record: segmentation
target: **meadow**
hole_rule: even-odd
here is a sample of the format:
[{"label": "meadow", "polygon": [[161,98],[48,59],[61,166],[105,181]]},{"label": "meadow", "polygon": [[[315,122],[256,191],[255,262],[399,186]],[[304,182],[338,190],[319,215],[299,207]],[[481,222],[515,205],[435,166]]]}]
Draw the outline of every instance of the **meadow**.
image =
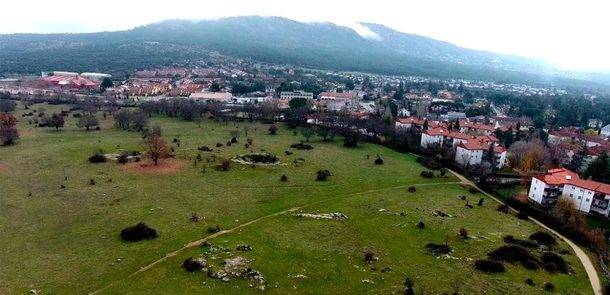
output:
[{"label": "meadow", "polygon": [[[102,294],[226,294],[247,293],[308,294],[399,293],[406,278],[411,278],[417,293],[435,294],[459,292],[467,294],[543,294],[543,282],[552,282],[558,294],[592,294],[584,268],[565,244],[559,243],[557,249],[574,270],[571,274],[526,270],[522,265],[505,263],[506,273],[489,274],[474,270],[473,262],[503,244],[503,236],[510,235],[524,239],[541,228],[532,223],[495,210],[499,204],[480,193],[473,194],[450,173],[429,179],[419,176],[426,169],[417,163],[415,156],[400,153],[376,144],[361,143],[355,148],[343,148],[341,137],[327,143],[314,136],[311,150],[292,149],[289,145],[305,140],[301,134],[280,124],[276,135],[269,135],[269,124],[204,121],[201,125],[173,118],[153,117],[150,123],[162,127],[164,138],[172,145],[174,158],[168,161],[175,164],[169,172],[128,168],[138,164],[121,165],[115,162],[91,163],[87,159],[98,150],[110,153],[143,149],[141,133],[117,130],[111,117],[103,118],[100,113],[101,130],[85,131],[76,127],[74,118],[66,116],[66,126],[60,130],[35,127],[20,115],[26,111],[21,107],[15,113],[19,118],[20,139],[16,145],[0,148],[0,293],[20,294],[39,289],[44,294],[79,294],[95,292]],[[249,279],[235,277],[228,282],[209,277],[203,272],[187,273],[181,266],[185,258],[202,256],[211,264],[221,265],[224,258],[243,256],[265,277],[265,291],[252,287]],[[217,171],[214,167],[219,160],[261,151],[279,156],[280,165],[256,166],[232,163],[228,171]],[[142,221],[159,231],[159,238],[138,242],[123,242],[119,236],[121,229]],[[427,252],[425,245],[431,243],[448,244],[454,250],[450,255],[436,256]],[[343,219],[315,219],[294,216],[299,213],[334,213],[345,214]],[[31,109],[43,108],[48,112],[70,109],[65,105],[33,105]],[[316,171],[325,169],[332,173],[327,181],[316,181]],[[468,229],[469,240],[458,237],[460,228]],[[375,259],[370,263],[364,260],[364,252],[374,253]],[[226,145],[236,130],[238,144]],[[252,251],[237,251],[235,247],[246,244]],[[198,223],[191,220],[193,212],[203,218]],[[208,229],[216,226],[224,231],[212,234]],[[383,160],[383,166],[373,163],[378,154]],[[212,153],[198,150],[201,146],[212,148]],[[536,283],[535,287],[524,283],[529,277]],[[452,217],[436,216],[439,210]],[[416,227],[420,221],[426,225],[423,229]],[[480,198],[485,198],[482,206],[477,205]],[[248,137],[253,143],[245,148]],[[286,174],[288,181],[279,181]],[[413,185],[415,192],[407,191]]]}]

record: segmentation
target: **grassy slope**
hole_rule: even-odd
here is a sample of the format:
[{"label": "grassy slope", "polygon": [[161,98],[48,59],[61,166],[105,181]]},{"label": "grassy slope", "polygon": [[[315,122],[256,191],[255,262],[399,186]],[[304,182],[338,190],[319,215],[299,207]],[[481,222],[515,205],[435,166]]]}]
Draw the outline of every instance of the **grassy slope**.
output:
[{"label": "grassy slope", "polygon": [[[466,192],[455,184],[421,186],[416,195],[405,193],[404,185],[457,181],[452,177],[427,180],[418,176],[422,168],[410,157],[373,144],[364,144],[356,149],[341,148],[339,143],[314,143],[315,150],[297,151],[291,157],[283,154],[290,144],[302,139],[283,127],[277,136],[268,136],[265,125],[250,125],[255,150],[265,149],[278,155],[289,165],[294,158],[303,157],[306,161],[302,167],[282,166],[267,168],[256,168],[234,165],[229,173],[210,170],[204,174],[188,160],[197,154],[196,147],[202,144],[213,147],[216,142],[227,142],[233,124],[223,125],[207,122],[199,130],[194,123],[155,117],[152,122],[162,125],[167,140],[180,136],[182,144],[176,153],[188,163],[183,171],[168,175],[137,174],[120,170],[117,164],[89,164],[86,159],[98,147],[112,153],[122,149],[140,149],[139,134],[112,129],[112,120],[104,120],[102,131],[85,132],[76,129],[72,117],[63,131],[32,128],[23,119],[21,123],[22,137],[17,146],[0,148],[0,245],[0,291],[17,294],[35,287],[49,294],[85,293],[119,280],[107,293],[190,292],[196,290],[229,293],[251,291],[244,280],[221,284],[200,275],[189,276],[178,267],[183,258],[199,253],[200,249],[189,250],[129,280],[120,280],[130,273],[191,241],[204,237],[207,226],[217,224],[225,228],[293,207],[326,200],[304,211],[341,211],[350,217],[342,222],[301,220],[288,215],[264,220],[245,228],[241,232],[220,237],[212,242],[232,247],[239,243],[250,243],[255,250],[245,255],[254,259],[254,267],[263,272],[273,292],[292,290],[303,293],[351,291],[382,292],[397,290],[405,276],[412,276],[418,285],[435,292],[449,291],[453,282],[461,282],[463,290],[520,290],[528,293],[539,292],[540,288],[526,289],[523,280],[530,276],[538,282],[551,279],[560,291],[590,290],[584,271],[573,256],[567,257],[576,270],[576,276],[550,275],[543,272],[527,272],[511,265],[506,275],[489,276],[474,272],[468,260],[440,260],[424,254],[423,245],[430,241],[442,242],[446,232],[455,232],[464,225],[472,234],[489,238],[455,242],[456,258],[479,257],[499,244],[501,234],[527,235],[537,229],[534,225],[495,213],[495,204],[466,211],[455,197]],[[157,240],[138,243],[122,243],[118,238],[119,229],[139,221],[145,221],[161,233]],[[369,246],[380,254],[379,268],[389,266],[394,270],[385,274],[369,272],[370,267],[362,263],[362,250]],[[458,217],[445,221],[432,218],[429,211],[437,208],[455,213]],[[241,138],[240,144],[222,148],[220,155],[229,156],[247,152]],[[317,169],[329,169],[334,174],[327,183],[313,181]],[[406,211],[407,217],[380,214],[378,208]],[[430,228],[418,233],[412,226],[422,217]],[[192,223],[187,219],[192,211],[206,217],[202,223]],[[381,154],[386,162],[382,167],[371,163],[374,154]],[[301,281],[290,278],[293,274],[306,274],[309,278]],[[289,175],[289,183],[278,182],[281,174]],[[372,285],[361,283],[364,278],[374,280]],[[90,178],[97,180],[95,187],[88,184]],[[44,106],[49,111],[60,107]]]}]

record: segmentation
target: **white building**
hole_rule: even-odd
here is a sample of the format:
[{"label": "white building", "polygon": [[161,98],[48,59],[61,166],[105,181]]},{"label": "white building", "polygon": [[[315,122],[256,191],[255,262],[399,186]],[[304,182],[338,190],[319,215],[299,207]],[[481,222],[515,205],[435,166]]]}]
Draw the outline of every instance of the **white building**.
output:
[{"label": "white building", "polygon": [[502,147],[493,144],[493,143],[475,139],[469,140],[465,143],[462,142],[457,145],[456,150],[455,160],[459,165],[465,166],[480,165],[483,161],[484,154],[488,151],[491,145],[493,145],[494,153],[495,167],[499,169],[503,168],[506,161],[507,150]]},{"label": "white building", "polygon": [[609,124],[605,126],[601,129],[601,133],[600,133],[602,137],[606,137],[606,138],[610,137],[610,124]]},{"label": "white building", "polygon": [[294,98],[298,98],[309,99],[307,100],[313,99],[313,93],[309,92],[299,91],[290,92],[292,91],[283,91],[282,93],[281,91],[280,98],[283,100],[290,100]]},{"label": "white building", "polygon": [[200,92],[192,93],[189,97],[189,98],[200,101],[205,101],[212,102],[210,101],[221,102],[231,102],[232,98],[232,94],[229,92],[214,92],[202,91],[204,92]]},{"label": "white building", "polygon": [[546,175],[533,177],[528,195],[529,199],[544,206],[549,206],[554,204],[558,198],[566,198],[572,201],[578,210],[588,213],[592,213],[607,216],[609,212],[610,192],[610,185],[588,180],[583,180],[575,173],[564,168],[549,170]]},{"label": "white building", "polygon": [[425,130],[422,132],[421,137],[420,146],[424,148],[428,147],[429,145],[436,144],[443,144],[444,138],[450,133],[447,129],[440,127],[436,128],[434,128]]}]

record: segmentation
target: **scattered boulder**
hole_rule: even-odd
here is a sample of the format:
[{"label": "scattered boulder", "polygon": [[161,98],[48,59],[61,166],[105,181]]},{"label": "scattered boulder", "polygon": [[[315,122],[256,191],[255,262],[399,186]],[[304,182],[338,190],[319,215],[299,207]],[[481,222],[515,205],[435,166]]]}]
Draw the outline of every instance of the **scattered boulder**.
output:
[{"label": "scattered boulder", "polygon": [[286,150],[285,153],[285,155],[291,155],[294,153],[292,151]]},{"label": "scattered boulder", "polygon": [[525,280],[525,283],[530,286],[535,286],[535,285],[534,281],[530,278],[529,278]]},{"label": "scattered boulder", "polygon": [[253,154],[243,155],[239,155],[233,159],[235,160],[233,161],[244,164],[260,164],[264,165],[275,164],[279,162],[279,158],[276,156],[272,154],[268,153],[251,153]]},{"label": "scattered boulder", "polygon": [[478,202],[478,206],[483,206],[485,199],[484,198],[480,198]]},{"label": "scattered boulder", "polygon": [[554,289],[554,285],[550,282],[545,282],[543,286],[543,289],[546,291],[553,291]]},{"label": "scattered boulder", "polygon": [[223,147],[223,144],[221,143],[216,143],[216,145],[214,146],[219,147]]},{"label": "scattered boulder", "polygon": [[445,254],[449,254],[453,251],[452,250],[448,245],[444,244],[427,243],[426,247],[430,253],[436,256],[445,255]]},{"label": "scattered boulder", "polygon": [[417,225],[418,228],[420,229],[424,229],[425,227],[425,226],[424,222],[420,220]]},{"label": "scattered boulder", "polygon": [[409,186],[408,191],[408,192],[413,193],[417,192],[416,191],[416,187],[414,186]]},{"label": "scattered boulder", "polygon": [[246,244],[241,244],[243,245],[238,245],[236,248],[236,250],[241,251],[252,251],[252,247],[251,246]]},{"label": "scattered boulder", "polygon": [[347,219],[346,215],[342,213],[334,212],[336,213],[323,213],[319,214],[303,213],[298,213],[293,216],[305,218],[319,219],[336,220],[340,220]]},{"label": "scattered boulder", "polygon": [[434,210],[432,214],[433,216],[444,217],[449,217],[449,218],[453,217],[453,216],[449,214],[439,210]]},{"label": "scattered boulder", "polygon": [[158,234],[156,230],[147,226],[145,223],[141,222],[133,226],[128,227],[122,230],[120,234],[121,238],[125,241],[132,241],[130,242],[140,241],[146,239],[154,239],[158,237]]},{"label": "scattered boulder", "polygon": [[284,174],[284,175],[281,176],[280,181],[284,182],[288,182],[288,176]]}]

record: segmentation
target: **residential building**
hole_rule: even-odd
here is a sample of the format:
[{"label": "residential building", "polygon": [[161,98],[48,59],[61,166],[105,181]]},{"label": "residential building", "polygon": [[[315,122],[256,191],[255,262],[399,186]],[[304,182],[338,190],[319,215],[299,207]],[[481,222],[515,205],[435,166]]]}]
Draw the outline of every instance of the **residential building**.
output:
[{"label": "residential building", "polygon": [[232,94],[228,92],[212,92],[204,91],[202,92],[197,92],[190,95],[189,98],[190,98],[195,100],[213,102],[211,101],[218,102],[231,102],[232,98]]},{"label": "residential building", "polygon": [[495,163],[492,164],[499,169],[503,168],[506,161],[507,150],[502,147],[493,143],[487,142],[481,140],[473,139],[466,142],[459,143],[456,148],[455,162],[463,166],[481,165],[485,154],[490,148],[490,146],[493,146],[494,158]]},{"label": "residential building", "polygon": [[601,215],[607,217],[609,212],[610,194],[610,185],[588,180],[581,179],[576,173],[564,168],[549,170],[546,175],[533,176],[528,195],[530,200],[544,206],[549,206],[554,204],[558,198],[566,198],[572,201],[578,210],[587,213],[591,213]]},{"label": "residential building", "polygon": [[601,131],[600,135],[603,137],[608,138],[610,138],[610,124],[609,124],[605,126],[601,129]]},{"label": "residential building", "polygon": [[314,96],[312,92],[297,91],[291,92],[293,91],[285,91],[281,92],[280,97],[283,100],[290,100],[294,98],[301,98],[311,100]]}]

